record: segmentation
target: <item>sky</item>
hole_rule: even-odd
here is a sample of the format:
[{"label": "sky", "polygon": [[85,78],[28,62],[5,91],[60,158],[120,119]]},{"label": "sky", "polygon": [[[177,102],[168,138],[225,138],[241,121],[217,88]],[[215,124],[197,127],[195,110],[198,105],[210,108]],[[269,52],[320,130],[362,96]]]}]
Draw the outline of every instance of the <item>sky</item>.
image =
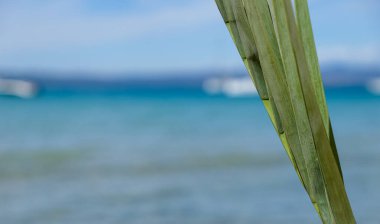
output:
[{"label": "sky", "polygon": [[[132,71],[149,72],[203,70],[207,69],[230,70],[242,68],[243,65],[213,0],[48,0],[0,0],[0,70],[32,71],[36,70],[59,71],[81,71],[103,73],[128,72]],[[309,0],[310,8],[319,57],[322,65],[338,63],[348,65],[375,66],[380,67],[380,0]]]}]

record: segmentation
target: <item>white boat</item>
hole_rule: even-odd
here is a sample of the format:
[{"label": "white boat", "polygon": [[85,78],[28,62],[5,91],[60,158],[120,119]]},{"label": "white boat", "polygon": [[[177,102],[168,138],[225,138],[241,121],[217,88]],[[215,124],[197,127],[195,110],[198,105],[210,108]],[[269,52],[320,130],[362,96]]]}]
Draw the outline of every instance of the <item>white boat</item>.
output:
[{"label": "white boat", "polygon": [[28,98],[32,98],[36,96],[38,92],[38,86],[34,83],[27,81],[22,80],[8,79],[0,78],[0,95],[11,96],[13,96],[26,99]]},{"label": "white boat", "polygon": [[212,95],[219,94],[223,94],[230,97],[254,96],[258,95],[257,91],[251,79],[249,78],[213,78],[206,80],[203,84],[203,88],[208,94]]},{"label": "white boat", "polygon": [[368,91],[374,94],[379,95],[380,95],[380,78],[378,78],[371,80],[367,85],[367,87]]}]

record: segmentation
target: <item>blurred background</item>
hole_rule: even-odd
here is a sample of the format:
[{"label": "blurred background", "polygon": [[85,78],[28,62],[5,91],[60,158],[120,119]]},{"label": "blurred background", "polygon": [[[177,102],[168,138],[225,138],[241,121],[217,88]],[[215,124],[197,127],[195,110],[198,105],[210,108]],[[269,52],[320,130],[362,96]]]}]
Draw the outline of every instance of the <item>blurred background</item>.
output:
[{"label": "blurred background", "polygon": [[[0,0],[0,219],[6,224],[31,223],[137,223],[147,224],[276,223],[319,223],[318,218],[287,157],[249,78],[213,0],[53,0]],[[310,8],[328,102],[348,192],[358,223],[372,224],[380,222],[380,57],[380,2],[376,0],[319,0],[309,0]]]}]

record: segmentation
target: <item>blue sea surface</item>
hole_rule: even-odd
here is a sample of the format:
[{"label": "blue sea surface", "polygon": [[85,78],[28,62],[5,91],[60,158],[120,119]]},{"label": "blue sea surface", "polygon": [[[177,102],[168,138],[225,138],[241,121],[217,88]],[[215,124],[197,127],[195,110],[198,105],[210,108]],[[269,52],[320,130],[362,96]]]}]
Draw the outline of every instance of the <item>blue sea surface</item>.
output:
[{"label": "blue sea surface", "polygon": [[[209,96],[201,92],[173,90],[167,91],[120,92],[116,93],[99,92],[85,93],[67,92],[45,93],[34,99],[0,98],[0,223],[13,224],[81,224],[86,223],[179,224],[222,224],[321,223],[286,154],[259,99],[255,97],[231,98],[220,96]],[[380,96],[374,96],[359,88],[329,90],[327,98],[348,192],[358,223],[380,224]]]}]

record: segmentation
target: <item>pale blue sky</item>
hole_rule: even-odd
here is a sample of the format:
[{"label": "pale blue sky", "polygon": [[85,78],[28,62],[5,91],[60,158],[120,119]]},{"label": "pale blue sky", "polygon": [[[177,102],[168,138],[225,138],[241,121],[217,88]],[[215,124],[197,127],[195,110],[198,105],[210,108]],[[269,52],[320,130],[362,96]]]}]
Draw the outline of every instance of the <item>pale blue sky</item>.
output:
[{"label": "pale blue sky", "polygon": [[[0,0],[0,70],[16,69],[21,70],[81,71],[112,72],[135,71],[160,71],[183,70],[221,69],[228,70],[242,68],[242,63],[219,14],[213,0],[53,0]],[[309,0],[319,55],[322,64],[339,63],[380,66],[380,0]]]}]

